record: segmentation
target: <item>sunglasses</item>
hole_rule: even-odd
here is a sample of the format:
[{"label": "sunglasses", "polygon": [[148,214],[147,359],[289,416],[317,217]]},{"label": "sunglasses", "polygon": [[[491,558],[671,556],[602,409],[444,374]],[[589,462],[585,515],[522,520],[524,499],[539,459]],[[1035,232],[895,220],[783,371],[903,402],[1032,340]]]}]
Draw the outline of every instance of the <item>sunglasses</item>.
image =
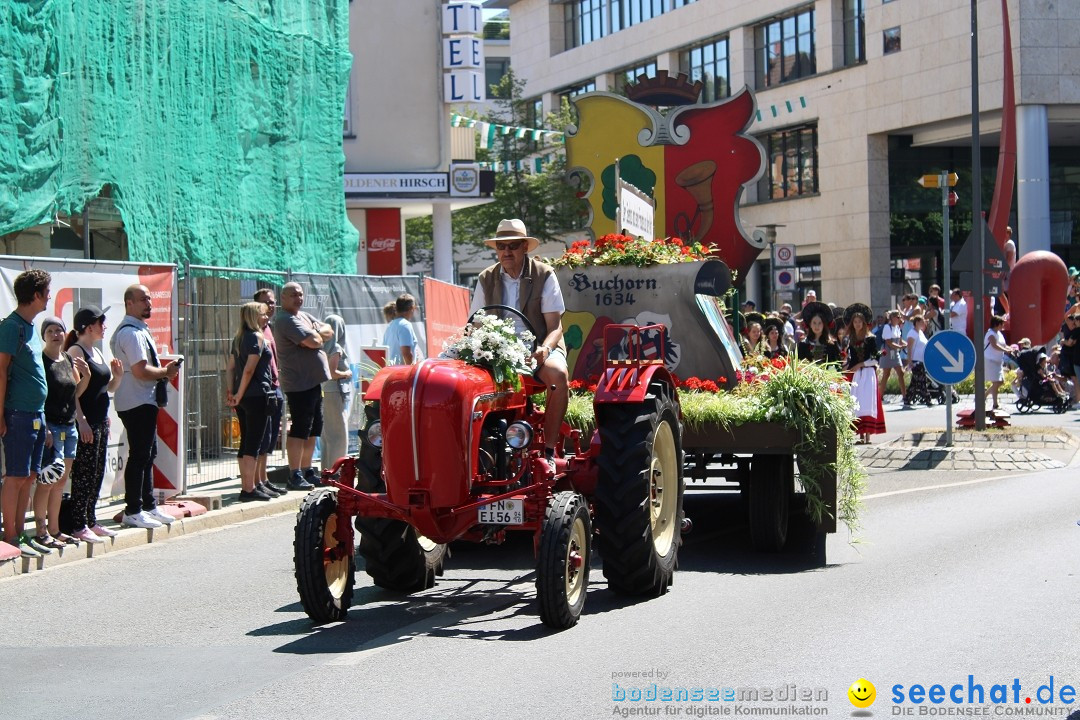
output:
[{"label": "sunglasses", "polygon": [[495,245],[498,252],[507,251],[516,252],[522,245],[524,241],[505,242],[496,242]]}]

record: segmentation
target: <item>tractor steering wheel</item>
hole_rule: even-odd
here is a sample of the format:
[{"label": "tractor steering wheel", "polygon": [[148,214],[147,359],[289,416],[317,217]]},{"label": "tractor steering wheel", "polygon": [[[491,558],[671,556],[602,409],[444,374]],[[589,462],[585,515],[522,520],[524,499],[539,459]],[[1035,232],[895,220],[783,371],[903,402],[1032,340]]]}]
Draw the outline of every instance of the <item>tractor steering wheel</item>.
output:
[{"label": "tractor steering wheel", "polygon": [[481,311],[486,312],[492,310],[504,311],[512,314],[522,321],[526,330],[532,334],[533,338],[530,350],[530,356],[536,352],[538,339],[537,334],[527,317],[518,310],[512,307],[504,305],[493,304],[483,306],[470,316],[467,321],[467,325],[471,325],[476,315]]}]

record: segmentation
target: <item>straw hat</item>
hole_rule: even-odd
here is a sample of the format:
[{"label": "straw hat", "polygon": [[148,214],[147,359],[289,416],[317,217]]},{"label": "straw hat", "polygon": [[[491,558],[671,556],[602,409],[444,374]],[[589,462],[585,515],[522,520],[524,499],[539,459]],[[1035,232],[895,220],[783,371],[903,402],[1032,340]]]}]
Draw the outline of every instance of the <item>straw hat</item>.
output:
[{"label": "straw hat", "polygon": [[495,237],[485,240],[485,244],[496,250],[496,242],[512,242],[516,240],[522,240],[526,241],[526,252],[531,252],[537,248],[540,242],[537,238],[529,236],[522,220],[518,219],[502,219],[497,227]]}]

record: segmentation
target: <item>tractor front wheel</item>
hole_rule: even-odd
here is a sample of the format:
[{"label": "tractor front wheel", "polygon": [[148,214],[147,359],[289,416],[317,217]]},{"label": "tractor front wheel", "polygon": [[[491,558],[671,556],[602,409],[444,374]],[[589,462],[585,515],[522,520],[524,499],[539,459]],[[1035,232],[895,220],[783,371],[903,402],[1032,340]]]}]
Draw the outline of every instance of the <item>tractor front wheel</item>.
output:
[{"label": "tractor front wheel", "polygon": [[595,502],[599,549],[603,560],[603,571],[610,589],[620,593],[634,595],[662,595],[671,584],[681,540],[682,505],[684,488],[681,436],[678,408],[672,391],[666,384],[658,383],[650,386],[645,402],[638,404],[614,404],[602,406],[598,424],[601,440],[599,471]]},{"label": "tractor front wheel", "polygon": [[343,620],[352,601],[355,576],[352,549],[337,538],[338,519],[336,491],[330,488],[319,488],[310,493],[303,501],[297,516],[294,541],[294,562],[297,587],[304,610],[314,622],[321,624]]},{"label": "tractor front wheel", "polygon": [[577,623],[585,602],[591,556],[590,544],[591,524],[586,500],[579,494],[565,490],[556,494],[549,502],[541,534],[536,585],[541,621],[550,627],[561,629],[569,628]]}]

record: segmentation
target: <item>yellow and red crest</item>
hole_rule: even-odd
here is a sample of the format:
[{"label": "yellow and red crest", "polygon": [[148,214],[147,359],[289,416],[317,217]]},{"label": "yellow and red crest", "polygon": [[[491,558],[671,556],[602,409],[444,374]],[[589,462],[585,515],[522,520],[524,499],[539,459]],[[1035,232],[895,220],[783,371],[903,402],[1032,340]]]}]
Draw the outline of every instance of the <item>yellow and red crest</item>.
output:
[{"label": "yellow and red crest", "polygon": [[566,148],[571,177],[583,178],[590,212],[589,226],[595,237],[619,231],[615,226],[615,199],[614,162],[620,160],[620,177],[654,198],[656,233],[701,242],[742,276],[763,249],[744,232],[738,217],[738,203],[744,186],[758,179],[764,168],[764,151],[754,138],[745,134],[754,116],[756,103],[753,94],[746,88],[733,97],[720,102],[676,107],[665,116],[654,108],[611,93],[589,93],[574,100],[579,123],[567,133]]}]

